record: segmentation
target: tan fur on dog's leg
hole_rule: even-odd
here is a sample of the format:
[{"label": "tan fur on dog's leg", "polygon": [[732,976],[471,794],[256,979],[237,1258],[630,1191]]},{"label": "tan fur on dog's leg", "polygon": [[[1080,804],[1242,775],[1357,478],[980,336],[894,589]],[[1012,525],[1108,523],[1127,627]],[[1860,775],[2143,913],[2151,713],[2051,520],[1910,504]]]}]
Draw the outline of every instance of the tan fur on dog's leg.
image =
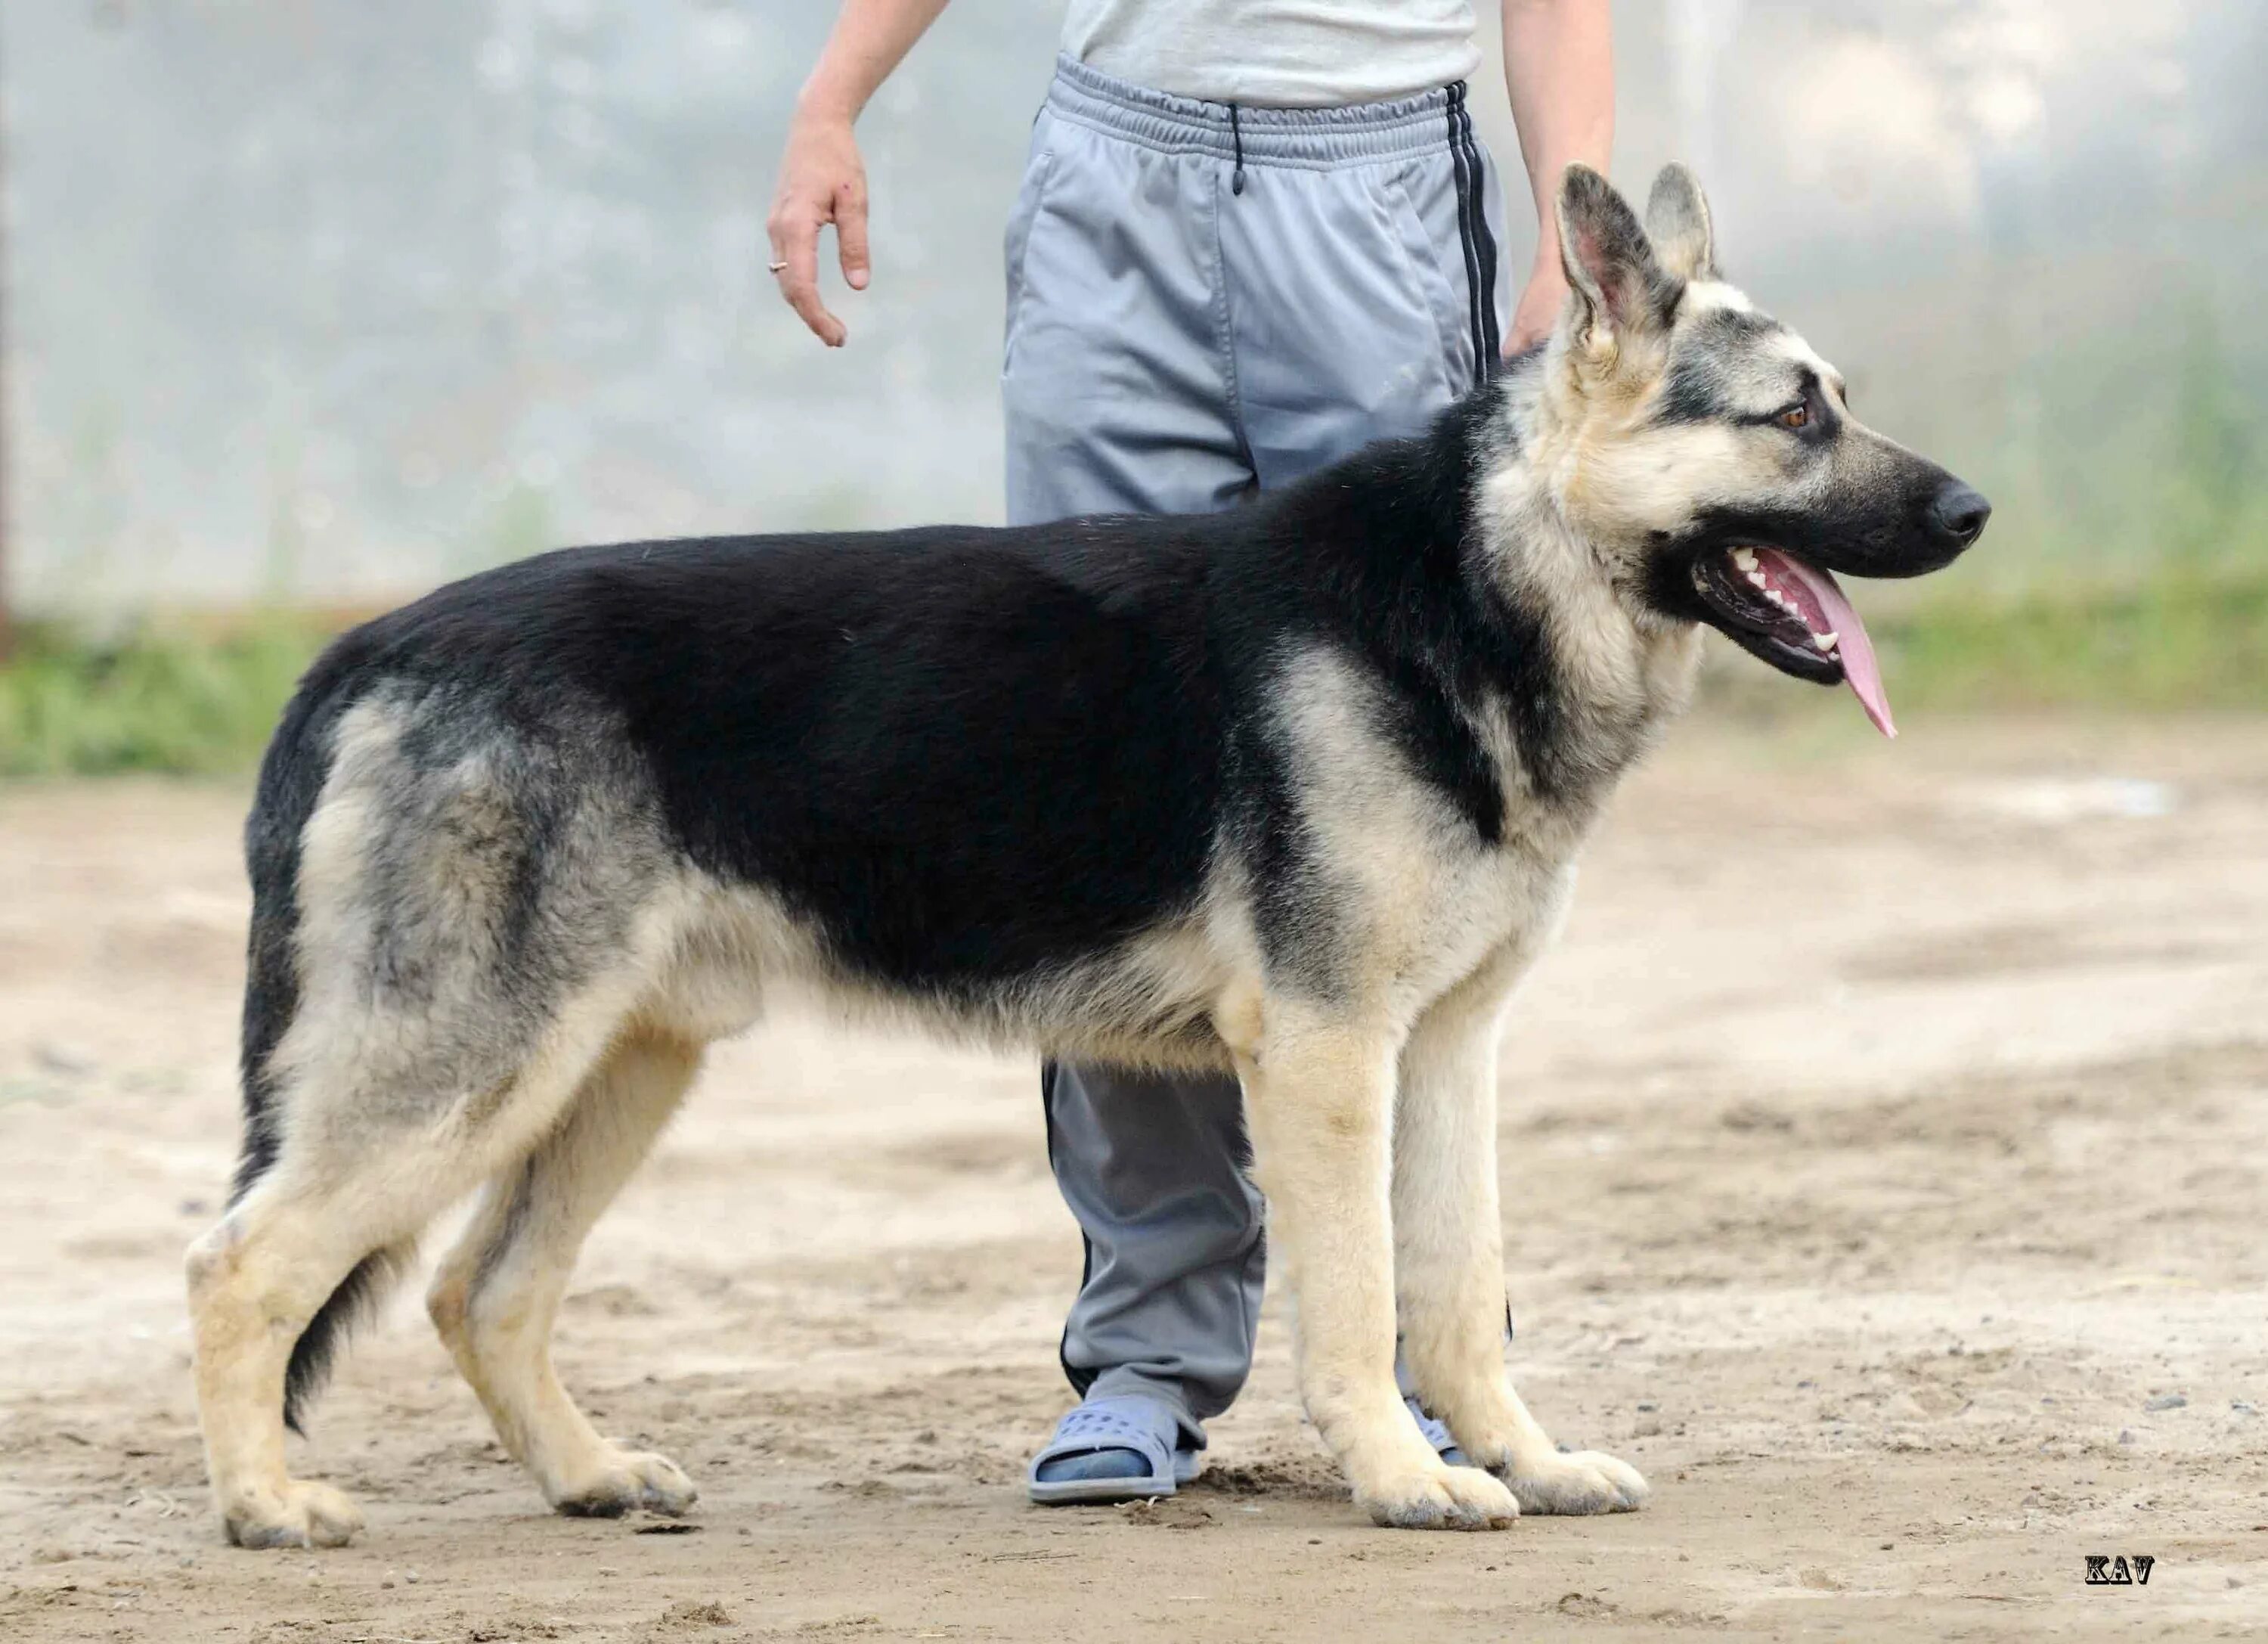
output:
[{"label": "tan fur on dog's leg", "polygon": [[[1496,1140],[1496,1045],[1499,1007],[1508,984],[1502,962],[1494,962],[1432,1006],[1418,1021],[1402,1051],[1395,1139],[1393,1199],[1398,1309],[1403,1353],[1425,1407],[1450,1424],[1462,1446],[1468,1434],[1499,1436],[1503,1425],[1505,1292]],[[1492,1459],[1468,1447],[1467,1455],[1484,1466]]]},{"label": "tan fur on dog's leg", "polygon": [[285,1465],[284,1412],[286,1370],[295,1345],[308,1322],[352,1268],[366,1256],[409,1238],[445,1200],[395,1198],[365,1183],[328,1183],[324,1191],[296,1190],[274,1176],[260,1184],[188,1251],[187,1266],[195,1386],[210,1479],[228,1539],[253,1548],[342,1546],[361,1528],[361,1515],[346,1495],[329,1485],[290,1478]]},{"label": "tan fur on dog's leg", "polygon": [[1644,1478],[1615,1457],[1594,1451],[1563,1456],[1514,1391],[1503,1362],[1506,1308],[1497,1151],[1497,1047],[1501,1006],[1521,967],[1517,956],[1506,954],[1437,1003],[1420,1021],[1403,1051],[1395,1135],[1394,1207],[1403,1350],[1425,1405],[1445,1420],[1470,1460],[1504,1478],[1524,1511],[1543,1514],[1583,1514],[1634,1509],[1648,1493]]},{"label": "tan fur on dog's leg", "polygon": [[631,1036],[618,1043],[578,1093],[567,1117],[527,1158],[493,1181],[470,1227],[438,1272],[428,1296],[429,1311],[455,1362],[486,1408],[505,1449],[528,1468],[553,1508],[571,1515],[614,1516],[634,1508],[675,1515],[689,1509],[698,1493],[681,1470],[663,1456],[629,1451],[600,1437],[561,1385],[550,1359],[550,1338],[556,1311],[584,1239],[674,1113],[700,1063],[700,1049],[673,1039]]},{"label": "tan fur on dog's leg", "polygon": [[1394,1379],[1395,1310],[1388,1198],[1395,1050],[1389,1042],[1270,1001],[1257,1053],[1240,1058],[1256,1179],[1268,1198],[1270,1261],[1288,1281],[1295,1301],[1300,1382],[1308,1413],[1349,1475],[1358,1501],[1378,1522],[1399,1527],[1477,1529],[1506,1526],[1517,1516],[1513,1498],[1501,1484],[1475,1468],[1450,1468],[1425,1441],[1398,1394]]}]

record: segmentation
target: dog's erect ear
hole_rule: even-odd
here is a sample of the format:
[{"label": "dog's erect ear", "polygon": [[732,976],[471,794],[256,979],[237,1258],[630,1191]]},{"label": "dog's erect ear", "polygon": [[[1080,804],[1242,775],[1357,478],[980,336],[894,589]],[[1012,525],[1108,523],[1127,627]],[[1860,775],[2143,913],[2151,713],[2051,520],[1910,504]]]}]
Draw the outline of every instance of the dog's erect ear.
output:
[{"label": "dog's erect ear", "polygon": [[1664,166],[1653,185],[1646,207],[1645,226],[1664,268],[1684,280],[1706,280],[1717,277],[1712,222],[1708,205],[1697,178],[1688,167],[1674,162]]},{"label": "dog's erect ear", "polygon": [[1645,229],[1626,203],[1602,174],[1582,165],[1570,165],[1563,180],[1557,209],[1564,268],[1582,313],[1578,335],[1596,347],[1664,326],[1681,289],[1679,281],[1659,264]]}]

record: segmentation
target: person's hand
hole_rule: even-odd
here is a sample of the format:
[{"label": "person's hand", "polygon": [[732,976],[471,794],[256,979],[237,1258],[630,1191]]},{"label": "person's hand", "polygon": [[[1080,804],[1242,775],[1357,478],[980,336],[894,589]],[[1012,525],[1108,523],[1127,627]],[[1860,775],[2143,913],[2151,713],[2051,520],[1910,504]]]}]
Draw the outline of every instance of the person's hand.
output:
[{"label": "person's hand", "polygon": [[821,303],[817,281],[820,229],[830,223],[836,227],[842,272],[852,290],[864,290],[869,278],[866,184],[863,165],[848,117],[799,108],[790,130],[767,227],[781,293],[806,325],[828,347],[840,347],[847,337],[846,327]]},{"label": "person's hand", "polygon": [[1546,340],[1553,330],[1570,289],[1557,254],[1537,262],[1521,296],[1503,348],[1509,358]]}]

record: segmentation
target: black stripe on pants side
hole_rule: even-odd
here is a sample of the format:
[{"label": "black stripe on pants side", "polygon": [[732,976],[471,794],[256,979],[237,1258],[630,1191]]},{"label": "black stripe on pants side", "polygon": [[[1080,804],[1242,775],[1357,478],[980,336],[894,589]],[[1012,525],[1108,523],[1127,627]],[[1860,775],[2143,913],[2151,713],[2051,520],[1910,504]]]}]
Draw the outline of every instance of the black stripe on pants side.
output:
[{"label": "black stripe on pants side", "polygon": [[1466,151],[1462,140],[1461,121],[1465,86],[1462,81],[1447,87],[1447,122],[1457,208],[1460,240],[1468,284],[1469,325],[1474,354],[1476,381],[1485,379],[1491,370],[1484,351],[1485,343],[1479,292],[1480,267],[1474,232],[1476,210]]},{"label": "black stripe on pants side", "polygon": [[[1042,1064],[1042,1089],[1047,1154],[1051,1175],[1056,1168],[1056,1129],[1053,1107],[1058,1065],[1052,1058]],[[1098,1371],[1073,1366],[1067,1357],[1069,1320],[1059,1335],[1058,1362],[1067,1380],[1082,1400],[1100,1375]],[[1081,1225],[1083,1257],[1079,1292],[1082,1294],[1092,1278],[1094,1257],[1093,1245]]]},{"label": "black stripe on pants side", "polygon": [[1485,163],[1476,137],[1469,113],[1461,98],[1459,107],[1469,168],[1472,232],[1479,277],[1476,299],[1484,350],[1479,356],[1478,378],[1485,380],[1501,369],[1502,343],[1496,310],[1497,248],[1485,216],[1486,187]]}]

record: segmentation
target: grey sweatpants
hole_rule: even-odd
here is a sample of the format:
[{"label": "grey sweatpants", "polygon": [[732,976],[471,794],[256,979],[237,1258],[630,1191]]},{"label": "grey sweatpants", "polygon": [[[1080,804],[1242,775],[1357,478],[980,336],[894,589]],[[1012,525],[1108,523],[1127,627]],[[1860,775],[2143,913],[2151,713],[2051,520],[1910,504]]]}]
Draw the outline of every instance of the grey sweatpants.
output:
[{"label": "grey sweatpants", "polygon": [[[1418,431],[1497,358],[1506,289],[1495,251],[1502,211],[1492,166],[1471,129],[1460,85],[1394,102],[1325,110],[1233,109],[1134,87],[1064,60],[1035,125],[1027,170],[1006,237],[1008,304],[1003,369],[1009,520],[1019,524],[1101,512],[1187,512],[1219,510],[1338,459],[1373,439]],[[1080,1393],[1150,1392],[1176,1408],[1190,1441],[1236,1397],[1248,1372],[1264,1279],[1260,1198],[1247,1178],[1239,1092],[1233,1078],[1140,1076],[1111,1066],[1054,1065],[1042,1075],[1051,1161],[1062,1192],[1086,1235],[1086,1269],[1061,1342],[1064,1370]]]}]

